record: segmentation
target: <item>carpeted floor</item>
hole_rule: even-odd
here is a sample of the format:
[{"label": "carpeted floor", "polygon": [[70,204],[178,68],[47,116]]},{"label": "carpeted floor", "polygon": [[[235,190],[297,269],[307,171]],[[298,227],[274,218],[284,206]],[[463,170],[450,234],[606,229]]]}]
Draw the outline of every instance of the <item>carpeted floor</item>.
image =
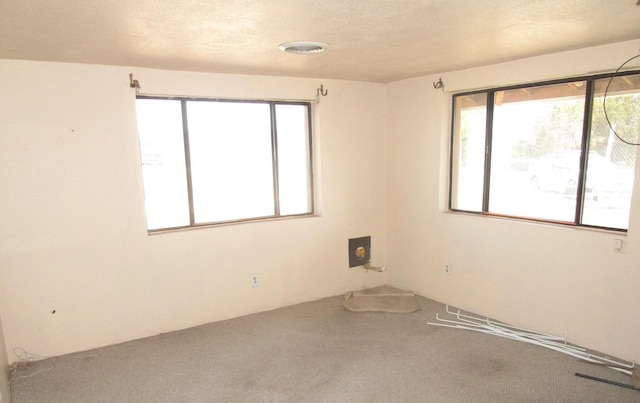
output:
[{"label": "carpeted floor", "polygon": [[640,402],[640,392],[576,377],[575,371],[629,384],[629,378],[612,370],[580,362],[574,358],[542,348],[488,335],[427,325],[445,306],[418,296],[421,311],[405,314],[383,313],[353,313],[343,307],[343,295],[329,298],[85,352],[29,363],[20,367],[11,383],[13,403],[39,402],[370,402]]}]

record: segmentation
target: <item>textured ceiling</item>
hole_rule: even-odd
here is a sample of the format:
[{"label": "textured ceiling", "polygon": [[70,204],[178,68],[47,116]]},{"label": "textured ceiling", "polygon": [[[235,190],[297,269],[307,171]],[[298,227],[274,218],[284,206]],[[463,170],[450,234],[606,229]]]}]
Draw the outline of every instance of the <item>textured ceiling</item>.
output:
[{"label": "textured ceiling", "polygon": [[[0,0],[0,58],[107,64],[209,72],[277,75],[385,82],[411,77],[489,64],[549,53],[640,38],[640,9],[634,0],[545,0],[527,1],[503,0],[169,0]],[[312,55],[285,54],[277,49],[279,44],[295,40],[308,40],[328,43],[331,47],[322,54]]]}]

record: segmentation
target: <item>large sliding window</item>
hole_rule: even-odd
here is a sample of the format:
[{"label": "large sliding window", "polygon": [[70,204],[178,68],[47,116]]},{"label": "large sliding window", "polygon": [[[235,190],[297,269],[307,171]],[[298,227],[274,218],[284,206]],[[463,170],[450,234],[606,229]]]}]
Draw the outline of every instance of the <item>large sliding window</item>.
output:
[{"label": "large sliding window", "polygon": [[[595,76],[453,95],[453,128],[451,154],[450,210],[529,219],[618,230],[627,230],[636,156],[636,145],[640,137],[640,73],[629,72],[615,76]],[[606,102],[606,116],[602,105]]]},{"label": "large sliding window", "polygon": [[136,103],[142,160],[148,230],[190,227],[209,224],[313,214],[313,196],[310,104],[305,102],[251,101],[169,98],[138,96]]}]

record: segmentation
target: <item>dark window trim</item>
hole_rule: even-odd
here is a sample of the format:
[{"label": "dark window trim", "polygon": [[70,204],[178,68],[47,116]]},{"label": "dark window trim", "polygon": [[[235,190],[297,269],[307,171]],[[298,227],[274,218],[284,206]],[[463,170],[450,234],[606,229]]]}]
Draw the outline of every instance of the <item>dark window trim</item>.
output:
[{"label": "dark window trim", "polygon": [[[169,100],[180,101],[182,114],[184,154],[185,152],[186,176],[190,225],[152,229],[146,229],[149,234],[218,226],[243,223],[316,216],[316,209],[314,171],[314,153],[312,127],[312,101],[286,100],[248,99],[195,97],[169,96],[137,95],[135,99]],[[193,196],[187,114],[186,104],[191,101],[241,103],[265,104],[269,105],[271,122],[271,134],[273,167],[274,195],[274,214],[272,215],[231,220],[196,223]],[[307,115],[308,167],[308,186],[307,190],[310,200],[310,211],[305,213],[281,215],[279,203],[279,182],[277,162],[277,152],[276,105],[295,105],[306,106]]]},{"label": "dark window trim", "polygon": [[628,70],[615,73],[612,72],[608,73],[601,73],[590,75],[573,76],[559,79],[555,79],[518,84],[496,87],[490,87],[468,91],[454,93],[453,96],[457,96],[478,94],[482,93],[504,91],[508,90],[538,87],[549,85],[562,84],[578,81],[593,81],[612,78],[613,76],[617,77],[640,74],[640,70]]},{"label": "dark window trim", "polygon": [[[625,233],[629,231],[625,229],[585,224],[581,223],[584,200],[584,182],[588,156],[587,150],[590,138],[591,120],[593,101],[594,83],[599,80],[630,75],[640,74],[640,70],[628,70],[628,71],[604,73],[589,75],[585,75],[505,86],[488,88],[455,93],[452,96],[452,120],[450,138],[449,181],[448,201],[447,205],[449,211],[483,216],[505,218],[523,221],[550,224],[558,224],[571,227],[588,228]],[[586,81],[585,105],[579,173],[579,180],[577,192],[576,211],[574,222],[570,222],[492,213],[488,212],[492,139],[494,97],[496,92],[570,83],[578,81]],[[453,172],[455,137],[455,127],[454,123],[457,97],[474,95],[477,94],[487,94],[486,134],[484,155],[485,153],[482,211],[472,211],[452,208],[453,192]]]}]

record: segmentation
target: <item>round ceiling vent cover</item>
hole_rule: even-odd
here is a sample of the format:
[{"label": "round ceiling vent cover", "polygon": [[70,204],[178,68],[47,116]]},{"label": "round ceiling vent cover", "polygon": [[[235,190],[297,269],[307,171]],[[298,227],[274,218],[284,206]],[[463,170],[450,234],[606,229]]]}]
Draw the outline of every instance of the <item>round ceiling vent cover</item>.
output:
[{"label": "round ceiling vent cover", "polygon": [[279,45],[279,49],[283,51],[288,53],[301,54],[314,54],[323,52],[328,46],[326,43],[309,41],[296,41],[292,42],[287,42]]}]

